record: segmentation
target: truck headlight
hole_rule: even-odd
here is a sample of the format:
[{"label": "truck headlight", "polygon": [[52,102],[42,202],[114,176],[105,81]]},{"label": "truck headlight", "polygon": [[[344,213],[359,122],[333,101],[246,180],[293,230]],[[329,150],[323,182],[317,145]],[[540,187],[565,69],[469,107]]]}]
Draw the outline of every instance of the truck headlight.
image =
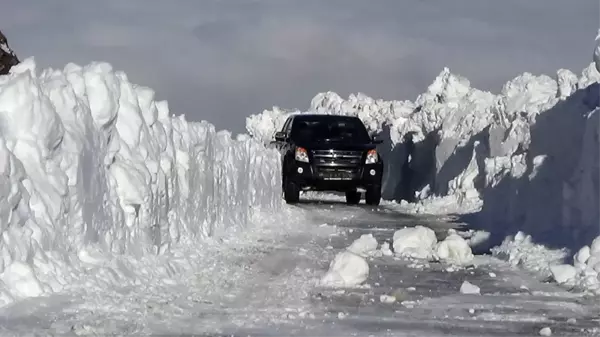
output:
[{"label": "truck headlight", "polygon": [[367,156],[365,162],[365,164],[373,164],[378,162],[378,155],[376,150],[373,149],[368,151]]},{"label": "truck headlight", "polygon": [[309,158],[306,149],[305,149],[301,147],[297,147],[295,151],[295,160],[302,162],[308,163],[309,162]]}]

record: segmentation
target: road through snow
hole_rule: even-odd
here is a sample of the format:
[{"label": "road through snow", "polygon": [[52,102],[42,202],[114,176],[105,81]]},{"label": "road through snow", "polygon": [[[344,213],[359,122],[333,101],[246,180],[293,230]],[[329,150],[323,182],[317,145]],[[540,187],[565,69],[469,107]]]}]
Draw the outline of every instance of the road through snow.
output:
[{"label": "road through snow", "polygon": [[[550,327],[555,335],[565,336],[598,335],[600,309],[594,299],[567,292],[555,285],[541,282],[521,271],[510,268],[504,263],[488,257],[477,256],[473,267],[450,272],[438,263],[422,264],[386,257],[368,259],[371,270],[366,287],[338,290],[315,287],[316,282],[326,271],[334,256],[362,234],[371,233],[381,242],[390,239],[395,229],[422,224],[434,229],[441,240],[449,228],[456,225],[435,217],[406,215],[381,207],[374,209],[364,206],[347,206],[335,201],[307,202],[288,208],[255,231],[234,234],[232,239],[207,241],[202,248],[188,247],[179,254],[198,254],[198,269],[186,271],[170,280],[121,289],[87,289],[84,284],[75,287],[69,294],[58,294],[45,298],[33,298],[3,309],[0,315],[0,334],[4,336],[29,334],[50,335],[253,335],[410,336],[436,335],[477,336],[537,335],[541,328]],[[480,287],[482,295],[460,294],[459,289],[464,279]],[[395,303],[388,304],[380,302],[380,295],[394,293],[399,300]]]}]

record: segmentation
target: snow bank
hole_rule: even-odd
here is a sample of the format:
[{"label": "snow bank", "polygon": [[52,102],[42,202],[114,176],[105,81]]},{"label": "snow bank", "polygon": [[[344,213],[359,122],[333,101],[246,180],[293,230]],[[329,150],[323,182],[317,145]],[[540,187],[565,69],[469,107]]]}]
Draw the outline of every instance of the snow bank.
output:
[{"label": "snow bank", "polygon": [[588,290],[600,295],[600,236],[592,241],[591,245],[582,247],[573,257],[574,263],[573,267],[575,275],[571,276],[566,276],[562,273],[554,273],[553,276],[558,283],[566,283],[569,281],[574,281],[574,283],[578,288]]},{"label": "snow bank", "polygon": [[583,246],[572,256],[573,264],[563,263],[568,254],[567,249],[550,249],[544,246],[532,243],[532,237],[520,232],[513,237],[509,237],[499,246],[492,249],[494,255],[510,262],[514,265],[522,266],[527,269],[538,273],[543,277],[552,279],[559,284],[565,286],[566,288],[589,292],[600,295],[600,237],[595,238],[590,245]]},{"label": "snow bank", "polygon": [[[93,63],[83,67],[70,63],[62,70],[47,69],[38,74],[34,59],[27,59],[0,78],[0,295],[0,301],[5,304],[21,297],[34,296],[65,289],[76,275],[108,254],[125,254],[139,257],[166,253],[175,244],[194,241],[244,227],[255,210],[281,207],[278,154],[248,136],[232,139],[228,132],[216,132],[211,124],[187,122],[184,116],[171,117],[165,101],[156,102],[151,89],[129,83],[125,73],[114,71],[107,63]],[[115,269],[114,274],[124,274]]]},{"label": "snow bank", "polygon": [[543,278],[547,278],[551,277],[551,273],[550,266],[558,264],[565,259],[568,254],[566,249],[550,249],[541,244],[537,244],[532,241],[532,236],[520,231],[513,236],[506,237],[502,244],[491,249],[492,255],[503,260],[507,261],[514,266],[518,266],[536,273]]}]

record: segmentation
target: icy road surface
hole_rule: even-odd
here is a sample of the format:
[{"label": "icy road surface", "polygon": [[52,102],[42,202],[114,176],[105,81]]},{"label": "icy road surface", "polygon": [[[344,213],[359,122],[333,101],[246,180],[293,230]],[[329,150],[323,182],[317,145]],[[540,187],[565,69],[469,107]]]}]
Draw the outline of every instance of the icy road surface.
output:
[{"label": "icy road surface", "polygon": [[[315,287],[316,281],[326,272],[333,257],[362,234],[373,233],[380,243],[385,239],[390,240],[395,229],[419,224],[429,226],[442,239],[452,225],[438,218],[409,216],[380,207],[348,206],[334,201],[314,202],[308,201],[288,209],[278,220],[288,219],[286,224],[274,222],[250,233],[241,233],[237,238],[227,241],[217,241],[202,248],[202,269],[188,271],[170,281],[119,289],[88,289],[83,285],[69,294],[59,294],[41,299],[31,299],[3,309],[0,315],[0,335],[114,335],[291,336],[441,336],[537,336],[542,328],[549,327],[553,336],[600,335],[600,309],[595,299],[569,293],[552,284],[546,284],[491,258],[478,256],[473,267],[456,271],[446,271],[447,267],[436,263],[417,263],[386,257],[369,259],[370,272],[366,287],[338,290]],[[481,295],[462,295],[459,290],[465,279],[481,288]],[[394,294],[397,298],[396,303],[382,303],[379,296]],[[193,247],[189,247],[189,254],[193,254]]]}]

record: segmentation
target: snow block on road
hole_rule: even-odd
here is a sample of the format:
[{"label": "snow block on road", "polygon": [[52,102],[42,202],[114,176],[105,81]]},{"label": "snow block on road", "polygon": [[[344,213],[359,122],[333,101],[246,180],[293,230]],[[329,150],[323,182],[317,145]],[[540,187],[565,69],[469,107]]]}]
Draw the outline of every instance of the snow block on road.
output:
[{"label": "snow block on road", "polygon": [[358,286],[367,280],[369,273],[369,266],[367,261],[361,256],[347,250],[338,253],[330,264],[329,269],[319,282],[320,286],[333,288],[340,287],[353,287]]},{"label": "snow block on road", "polygon": [[46,69],[38,74],[35,61],[31,58],[12,68],[8,75],[0,76],[0,264],[0,305],[21,297],[34,296],[63,289],[84,265],[92,265],[108,254],[125,254],[139,257],[167,253],[171,245],[224,234],[227,229],[243,228],[255,210],[276,210],[281,207],[279,154],[246,135],[233,139],[228,132],[217,132],[211,124],[188,122],[184,116],[170,116],[167,101],[154,101],[154,93],[151,89],[130,83],[125,73],[113,70],[107,63],[92,63],[83,67],[70,63],[62,70]]}]

